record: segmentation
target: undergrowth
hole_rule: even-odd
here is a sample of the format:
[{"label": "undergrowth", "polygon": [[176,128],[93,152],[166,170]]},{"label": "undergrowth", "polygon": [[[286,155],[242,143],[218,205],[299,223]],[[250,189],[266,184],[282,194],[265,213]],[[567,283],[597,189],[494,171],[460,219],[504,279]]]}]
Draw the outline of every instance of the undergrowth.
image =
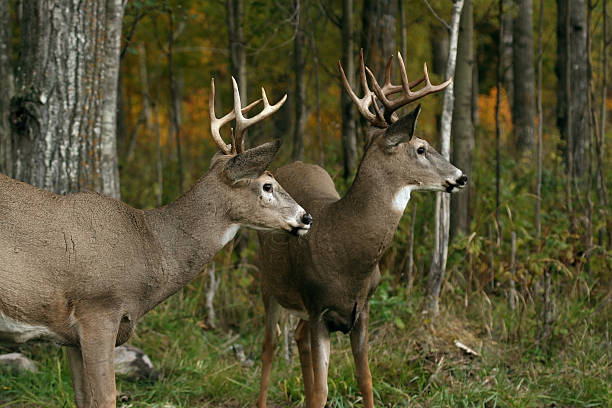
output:
[{"label": "undergrowth", "polygon": [[[466,306],[463,294],[445,293],[442,313],[433,325],[421,312],[422,294],[394,287],[388,274],[372,300],[370,331],[370,364],[374,382],[376,407],[609,407],[612,400],[609,326],[610,306],[602,296],[592,295],[590,300],[579,298],[566,298],[559,303],[552,347],[546,352],[533,340],[537,324],[535,306],[510,310],[504,297],[488,297],[485,293],[471,295]],[[251,302],[254,280],[241,288],[225,289],[235,301],[218,306],[220,315],[235,316],[216,330],[203,330],[199,323],[203,317],[202,280],[198,279],[145,317],[138,327],[130,343],[147,351],[160,373],[158,381],[133,382],[118,377],[119,407],[253,407],[258,392],[260,346],[263,336],[262,306],[260,301]],[[41,343],[20,349],[39,363],[40,371],[34,374],[16,374],[4,372],[0,378],[0,407],[74,407],[65,350]],[[329,408],[361,407],[361,399],[355,378],[348,337],[336,333],[332,338],[332,351],[329,374]],[[300,407],[304,402],[300,369],[296,356],[287,362],[279,351],[274,364],[269,401],[270,407]],[[255,364],[250,366],[237,360],[232,350],[233,344],[240,344]],[[474,350],[478,355],[467,354],[455,345],[456,340]],[[515,323],[519,319],[517,314],[523,314],[520,331]]]}]

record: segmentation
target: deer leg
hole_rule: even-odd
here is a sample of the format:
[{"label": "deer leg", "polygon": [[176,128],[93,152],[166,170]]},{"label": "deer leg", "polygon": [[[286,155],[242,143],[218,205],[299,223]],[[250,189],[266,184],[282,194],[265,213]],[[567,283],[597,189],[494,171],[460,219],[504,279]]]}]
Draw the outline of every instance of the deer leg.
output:
[{"label": "deer leg", "polygon": [[306,398],[306,404],[308,405],[311,398],[313,386],[313,372],[311,356],[310,330],[309,328],[308,321],[300,320],[295,330],[294,335],[298,348],[299,355],[304,385],[304,390]]},{"label": "deer leg", "polygon": [[264,295],[264,302],[266,315],[265,333],[262,350],[262,371],[260,385],[260,391],[257,403],[258,408],[265,408],[267,403],[267,392],[270,382],[270,376],[274,354],[278,341],[276,329],[278,320],[280,305],[270,296]]},{"label": "deer leg", "polygon": [[75,395],[75,403],[78,408],[85,408],[89,406],[88,394],[84,391],[87,387],[85,383],[85,379],[83,371],[83,361],[80,348],[74,347],[67,347],[72,383]]},{"label": "deer leg", "polygon": [[307,395],[307,408],[324,408],[327,400],[328,390],[327,382],[330,350],[330,334],[327,328],[321,320],[311,320],[309,323],[310,330],[311,358],[313,377],[313,385],[309,401]]},{"label": "deer leg", "polygon": [[355,364],[357,382],[363,398],[363,404],[364,408],[374,408],[372,382],[368,359],[368,332],[369,310],[369,304],[367,304],[364,310],[359,316],[350,334],[352,352]]},{"label": "deer leg", "polygon": [[119,319],[115,319],[97,314],[92,314],[93,318],[89,316],[79,319],[78,326],[82,360],[82,371],[83,375],[81,380],[84,387],[83,392],[87,394],[84,398],[86,408],[116,408],[116,391],[114,371],[114,351],[119,323]]}]

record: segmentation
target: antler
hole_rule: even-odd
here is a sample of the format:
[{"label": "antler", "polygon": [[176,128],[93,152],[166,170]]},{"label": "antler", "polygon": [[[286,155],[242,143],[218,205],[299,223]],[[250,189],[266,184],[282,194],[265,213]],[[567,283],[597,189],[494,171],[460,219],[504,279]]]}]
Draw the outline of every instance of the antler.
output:
[{"label": "antler", "polygon": [[385,121],[383,116],[375,103],[374,102],[375,112],[374,114],[368,109],[374,100],[374,95],[368,86],[367,79],[365,73],[365,66],[364,62],[363,49],[360,50],[360,76],[362,87],[364,91],[364,95],[361,99],[355,94],[350,85],[344,71],[340,60],[338,64],[343,84],[347,92],[357,107],[360,113],[374,126],[383,128],[388,126]]},{"label": "antler", "polygon": [[281,108],[287,98],[286,94],[282,97],[280,101],[273,105],[270,105],[265,91],[263,87],[261,87],[262,97],[264,107],[260,113],[251,118],[245,118],[242,114],[240,107],[241,105],[239,92],[235,79],[232,77],[234,93],[234,110],[236,113],[236,123],[235,142],[238,153],[242,152],[244,132],[245,132],[247,128],[260,121],[270,116]]},{"label": "antler", "polygon": [[[287,95],[274,105],[269,104],[264,88],[262,86],[262,98],[255,101],[241,109],[241,102],[238,87],[235,79],[232,76],[234,99],[234,109],[221,118],[216,117],[214,108],[215,92],[214,77],[211,81],[211,95],[209,101],[209,107],[211,126],[211,133],[214,140],[217,145],[224,154],[235,154],[243,152],[243,144],[244,134],[247,128],[275,113],[286,101]],[[232,142],[231,147],[224,142],[220,134],[220,128],[236,118],[236,131],[232,133]],[[264,107],[262,111],[252,118],[246,118],[242,115],[248,112],[263,99]]]},{"label": "antler", "polygon": [[[350,86],[343,70],[340,61],[339,65],[344,86],[361,113],[372,125],[381,128],[385,128],[389,126],[398,119],[394,112],[401,107],[417,100],[429,94],[437,92],[444,89],[452,82],[452,78],[439,85],[432,85],[429,78],[426,63],[424,66],[424,77],[411,83],[408,80],[403,59],[398,51],[398,57],[400,64],[400,69],[402,85],[392,85],[390,78],[391,67],[393,56],[390,57],[386,65],[385,74],[385,81],[382,87],[377,82],[374,75],[368,67],[365,67],[363,55],[363,50],[360,51],[360,73],[362,86],[366,94],[361,98],[358,98]],[[365,74],[366,70],[370,78],[374,92],[370,91],[367,82]],[[411,88],[416,86],[425,80],[425,86],[417,91],[412,92]],[[387,97],[401,91],[403,95],[395,99],[391,100]],[[380,100],[384,108],[384,112],[382,112],[375,101],[376,99]],[[373,105],[375,113],[372,113],[369,109],[369,105]]]}]

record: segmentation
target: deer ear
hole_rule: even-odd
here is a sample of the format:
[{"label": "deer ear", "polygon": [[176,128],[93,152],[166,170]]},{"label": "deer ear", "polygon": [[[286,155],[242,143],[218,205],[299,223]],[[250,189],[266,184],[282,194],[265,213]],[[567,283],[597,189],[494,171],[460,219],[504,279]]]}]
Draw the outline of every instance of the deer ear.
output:
[{"label": "deer ear", "polygon": [[232,182],[242,179],[253,179],[259,177],[267,168],[280,148],[281,141],[278,138],[276,141],[267,143],[254,148],[250,149],[238,154],[229,160],[225,166],[224,172]]},{"label": "deer ear", "polygon": [[415,109],[392,124],[386,131],[384,136],[386,147],[394,147],[401,143],[410,141],[414,134],[416,127],[417,119],[421,110],[421,103]]}]

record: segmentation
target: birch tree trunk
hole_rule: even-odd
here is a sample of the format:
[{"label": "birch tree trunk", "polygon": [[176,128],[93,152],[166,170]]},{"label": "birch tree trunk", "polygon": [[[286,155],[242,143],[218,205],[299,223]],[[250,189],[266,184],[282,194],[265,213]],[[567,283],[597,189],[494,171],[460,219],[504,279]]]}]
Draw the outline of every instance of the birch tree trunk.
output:
[{"label": "birch tree trunk", "polygon": [[[462,170],[470,181],[472,178],[472,157],[475,144],[474,139],[474,128],[472,120],[472,103],[474,59],[473,46],[473,0],[465,0],[460,22],[457,52],[457,56],[454,86],[455,99],[452,126],[453,152],[452,151],[453,164]],[[451,236],[455,237],[457,233],[467,234],[469,230],[470,218],[470,191],[469,187],[452,195],[451,202],[451,208],[453,215],[451,222]]]},{"label": "birch tree trunk", "polygon": [[[435,243],[432,261],[428,277],[427,298],[427,307],[431,320],[439,314],[439,298],[446,266],[449,236],[450,206],[450,194],[443,192],[438,192],[436,196]],[[454,93],[454,86],[452,82],[445,90],[444,95],[440,132],[441,146],[441,153],[446,159],[450,159],[450,139]],[[452,9],[449,53],[446,72],[446,78],[454,75],[457,53],[457,48],[459,25],[464,0],[454,0]]]},{"label": "birch tree trunk", "polygon": [[116,198],[120,195],[116,149],[116,113],[117,87],[123,6],[121,0],[101,0],[83,3],[75,0],[62,2],[61,6],[51,0],[31,0],[22,3],[21,36],[16,92],[11,101],[11,114],[13,162],[14,176],[18,179],[61,194],[85,189],[99,191]]},{"label": "birch tree trunk", "polygon": [[[354,105],[349,95],[345,92],[341,92],[342,130],[342,141],[344,164],[343,178],[347,179],[353,175],[355,171],[357,160],[356,127],[356,117]],[[342,32],[342,64],[349,83],[354,83],[355,71],[353,56],[353,30],[352,26],[353,4],[353,0],[342,0],[342,20],[341,24]]]},{"label": "birch tree trunk", "polygon": [[3,89],[0,93],[0,172],[11,176],[11,149],[10,126],[8,121],[10,108],[10,99],[13,93],[13,81],[11,57],[11,20],[9,2],[6,0],[0,1],[0,89]]}]

